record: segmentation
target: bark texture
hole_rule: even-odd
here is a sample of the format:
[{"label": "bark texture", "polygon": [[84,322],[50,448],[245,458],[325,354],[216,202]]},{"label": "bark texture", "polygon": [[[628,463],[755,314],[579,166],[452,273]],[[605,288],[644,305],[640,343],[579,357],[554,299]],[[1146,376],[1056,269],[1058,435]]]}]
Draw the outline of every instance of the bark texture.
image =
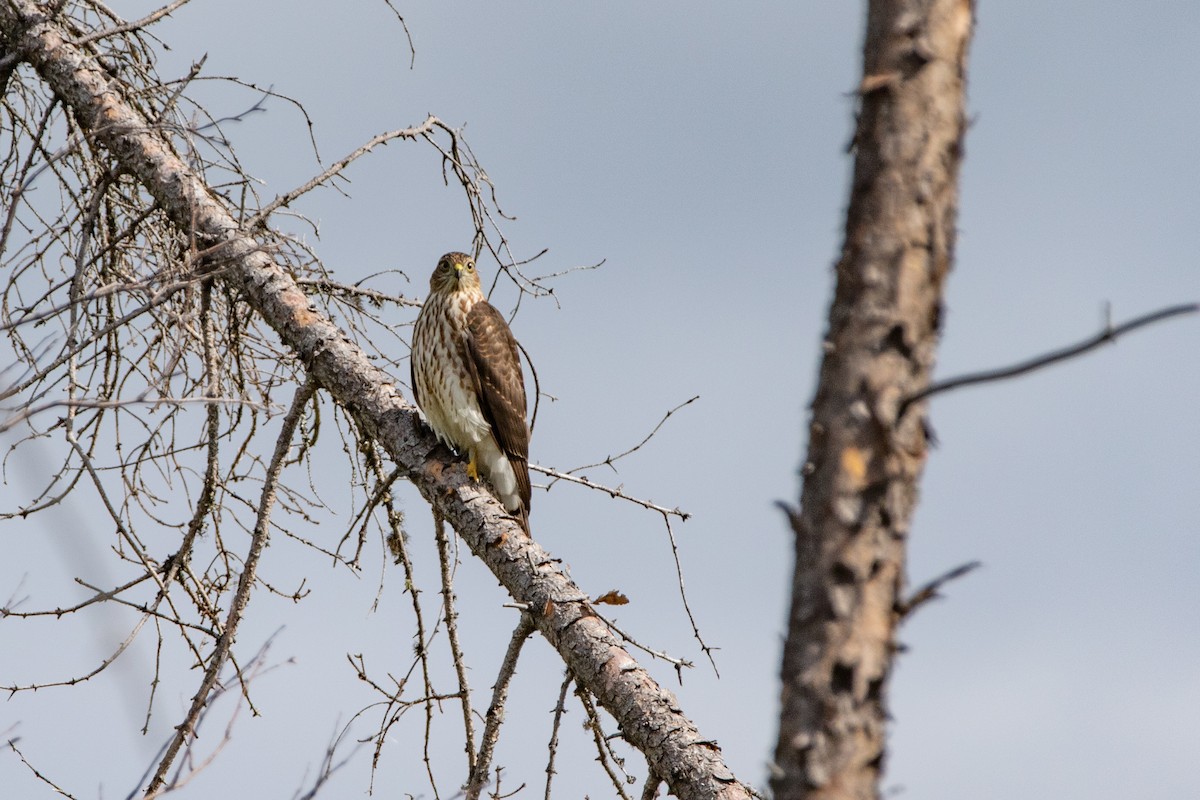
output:
[{"label": "bark texture", "polygon": [[854,141],[855,163],[845,236],[812,418],[799,510],[791,510],[796,562],[782,669],[781,719],[771,781],[776,798],[876,798],[884,758],[887,682],[895,650],[895,632],[904,580],[906,542],[927,446],[921,403],[901,414],[903,401],[928,385],[938,339],[943,283],[952,265],[956,230],[957,178],[962,151],[966,54],[973,23],[972,0],[873,0],[867,14],[860,113]]},{"label": "bark texture", "polygon": [[34,68],[58,98],[71,109],[79,125],[126,172],[136,177],[164,208],[175,224],[206,250],[220,280],[230,283],[278,334],[324,390],[359,419],[370,434],[377,438],[424,496],[450,522],[476,556],[482,559],[516,600],[527,604],[540,632],[556,648],[580,684],[593,693],[618,722],[626,739],[644,754],[653,773],[667,782],[675,795],[682,798],[750,798],[750,791],[729,772],[714,741],[702,736],[680,708],[672,693],[658,685],[591,610],[586,596],[490,494],[468,481],[463,465],[443,462],[436,440],[397,391],[390,376],[372,365],[358,346],[314,307],[287,272],[240,227],[225,203],[181,160],[171,145],[131,104],[121,83],[113,79],[94,56],[71,43],[72,36],[41,5],[25,0],[0,1],[0,33],[7,49]]}]

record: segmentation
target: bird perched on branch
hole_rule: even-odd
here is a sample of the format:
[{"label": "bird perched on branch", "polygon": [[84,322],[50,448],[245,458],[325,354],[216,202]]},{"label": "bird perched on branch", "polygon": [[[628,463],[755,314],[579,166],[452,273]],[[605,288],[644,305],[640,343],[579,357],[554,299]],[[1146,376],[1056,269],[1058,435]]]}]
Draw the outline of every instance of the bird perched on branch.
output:
[{"label": "bird perched on branch", "polygon": [[412,387],[421,412],[439,438],[469,457],[468,472],[473,480],[482,475],[491,482],[506,510],[518,517],[527,533],[531,494],[528,461],[530,431],[526,421],[526,396],[517,342],[502,315],[485,298],[472,256],[454,251],[441,257],[430,279],[430,293],[424,303],[413,332],[411,358]]}]

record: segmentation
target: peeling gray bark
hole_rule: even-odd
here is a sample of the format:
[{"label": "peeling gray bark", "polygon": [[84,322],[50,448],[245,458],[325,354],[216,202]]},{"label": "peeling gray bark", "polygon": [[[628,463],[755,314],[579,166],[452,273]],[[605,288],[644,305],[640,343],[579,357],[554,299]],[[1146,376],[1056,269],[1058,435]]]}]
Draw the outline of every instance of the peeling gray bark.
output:
[{"label": "peeling gray bark", "polygon": [[727,770],[715,741],[705,738],[682,712],[673,694],[656,683],[591,611],[585,594],[560,570],[555,560],[523,531],[494,498],[467,479],[463,465],[442,461],[436,440],[397,391],[390,376],[372,365],[357,345],[312,306],[286,270],[240,228],[223,200],[213,193],[123,96],[122,88],[92,56],[72,44],[68,32],[35,3],[24,0],[0,1],[0,32],[8,49],[33,67],[58,98],[71,108],[80,126],[154,196],[178,228],[194,237],[224,281],[236,288],[336,402],[351,412],[387,451],[424,497],[442,513],[478,558],[484,561],[515,600],[527,604],[541,634],[557,649],[580,685],[585,686],[616,719],[625,738],[644,754],[653,773],[667,782],[676,797],[733,800],[750,797],[750,791]]},{"label": "peeling gray bark", "polygon": [[856,158],[843,247],[812,418],[799,510],[790,510],[796,560],[782,670],[782,703],[771,785],[777,798],[877,799],[885,752],[886,695],[905,576],[906,543],[927,447],[921,402],[905,409],[902,401],[928,386],[938,339],[943,283],[952,263],[956,231],[958,169],[962,152],[966,52],[973,24],[972,0],[872,0],[867,17],[860,113],[854,142]]}]

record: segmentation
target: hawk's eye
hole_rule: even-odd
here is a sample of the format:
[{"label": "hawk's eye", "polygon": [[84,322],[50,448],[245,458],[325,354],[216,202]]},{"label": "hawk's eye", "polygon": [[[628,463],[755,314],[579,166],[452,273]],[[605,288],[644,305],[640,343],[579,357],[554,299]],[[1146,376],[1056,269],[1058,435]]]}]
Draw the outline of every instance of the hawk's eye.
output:
[{"label": "hawk's eye", "polygon": [[475,268],[474,261],[467,261],[465,265],[467,272],[473,272]]}]

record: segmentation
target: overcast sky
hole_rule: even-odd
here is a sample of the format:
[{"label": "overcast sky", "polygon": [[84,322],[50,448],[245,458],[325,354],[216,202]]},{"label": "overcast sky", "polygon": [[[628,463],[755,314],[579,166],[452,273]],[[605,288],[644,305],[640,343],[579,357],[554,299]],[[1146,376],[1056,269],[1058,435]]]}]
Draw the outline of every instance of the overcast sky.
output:
[{"label": "overcast sky", "polygon": [[[694,516],[675,527],[695,620],[716,653],[719,680],[699,653],[681,604],[662,519],[628,504],[562,484],[534,496],[532,530],[590,594],[619,588],[633,600],[616,617],[645,643],[696,661],[679,686],[670,667],[648,664],[744,781],[763,786],[776,727],[778,667],[791,565],[790,536],[774,501],[793,498],[846,200],[862,23],[859,3],[397,3],[416,44],[413,68],[403,31],[384,3],[194,1],[153,30],[168,46],[161,72],[173,78],[206,53],[205,75],[233,75],[303,101],[327,164],[376,134],[436,116],[464,130],[513,221],[504,230],[518,258],[549,248],[532,273],[605,262],[555,282],[557,300],[526,301],[512,324],[555,402],[543,401],[531,457],[561,469],[594,462],[636,444],[669,409],[698,394],[643,450],[591,476]],[[1199,318],[1149,329],[1069,364],[1020,380],[946,395],[931,403],[939,447],[931,453],[910,545],[909,578],[916,585],[968,560],[984,563],[900,631],[906,649],[893,676],[886,787],[925,799],[1200,797],[1200,580]],[[1182,0],[1129,3],[982,1],[972,53],[957,265],[950,280],[938,376],[1005,364],[1095,333],[1108,303],[1115,321],[1199,296],[1200,6]],[[241,714],[231,747],[182,796],[290,798],[334,732],[373,699],[345,659],[364,652],[379,675],[408,667],[412,625],[399,571],[387,570],[379,610],[372,612],[383,560],[376,550],[360,579],[284,541],[267,551],[264,576],[287,586],[308,574],[313,594],[300,604],[256,597],[237,645],[248,655],[275,633],[269,660],[283,665],[256,683],[257,717]],[[391,268],[406,273],[370,285],[419,297],[440,253],[470,247],[471,221],[457,191],[443,187],[436,155],[425,145],[395,142],[349,170],[348,197],[322,189],[295,206],[321,225],[313,245],[337,279],[350,283]],[[180,671],[161,686],[150,737],[139,735],[155,651],[139,646],[121,667],[80,687],[17,696],[0,705],[0,732],[15,724],[24,752],[79,797],[124,797],[186,706],[199,675]],[[117,582],[103,564],[111,536],[82,498],[66,524],[5,523],[0,597],[24,581],[30,609],[60,606],[84,595],[71,579]],[[0,684],[80,674],[114,648],[133,616],[41,626],[7,619],[0,624]],[[527,646],[499,759],[519,797],[538,796],[562,664],[543,641]],[[286,102],[269,101],[266,110],[226,130],[267,199],[318,172],[302,116]],[[457,577],[473,684],[485,696],[515,618],[491,575],[466,556]],[[430,796],[418,750],[423,725],[416,712],[390,738],[375,785],[378,796]],[[559,797],[609,796],[574,707],[559,756]],[[432,581],[431,526],[422,500],[407,486],[402,493],[421,567]],[[0,782],[13,797],[50,796],[11,754],[0,754]],[[257,95],[213,83],[196,89],[215,117],[244,110]],[[363,796],[371,754],[363,749],[336,778],[328,797]],[[439,739],[444,788],[453,784],[462,745]],[[332,464],[313,480],[345,485],[347,470]],[[337,521],[301,533],[336,543]],[[114,10],[135,18],[149,6],[114,0]],[[507,311],[516,295],[503,284],[493,300]],[[364,716],[353,735],[367,736],[378,717]],[[10,473],[6,496],[29,491]]]}]

